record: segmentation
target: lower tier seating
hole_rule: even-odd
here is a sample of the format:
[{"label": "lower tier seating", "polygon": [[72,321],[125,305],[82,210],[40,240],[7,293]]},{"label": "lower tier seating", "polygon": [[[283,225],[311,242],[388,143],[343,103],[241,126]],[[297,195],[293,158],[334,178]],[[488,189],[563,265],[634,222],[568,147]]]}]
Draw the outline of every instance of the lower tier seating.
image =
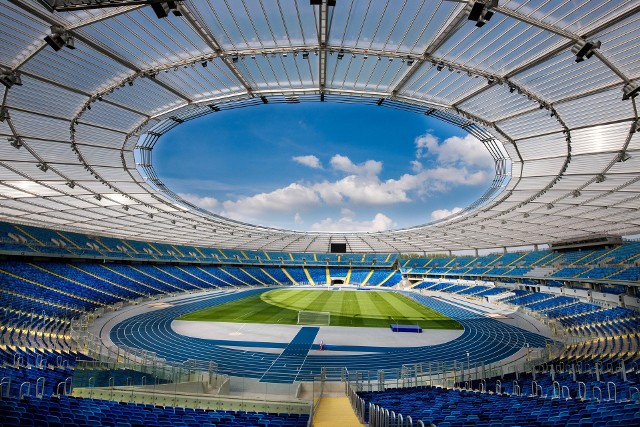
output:
[{"label": "lower tier seating", "polygon": [[308,414],[279,414],[256,412],[221,411],[158,406],[62,396],[42,399],[35,398],[19,399],[12,398],[0,400],[0,419],[4,427],[14,426],[29,427],[41,426],[54,427],[70,426],[77,427],[244,427],[252,426],[277,427],[306,427],[309,419]]}]

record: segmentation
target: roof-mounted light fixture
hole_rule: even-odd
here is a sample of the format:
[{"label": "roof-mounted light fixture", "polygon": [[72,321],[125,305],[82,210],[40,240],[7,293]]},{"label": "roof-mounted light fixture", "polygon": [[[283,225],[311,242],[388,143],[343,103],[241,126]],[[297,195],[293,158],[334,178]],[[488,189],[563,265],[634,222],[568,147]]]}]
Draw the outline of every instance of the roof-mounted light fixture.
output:
[{"label": "roof-mounted light fixture", "polygon": [[96,200],[101,201],[102,197],[100,194],[95,194],[94,197]]},{"label": "roof-mounted light fixture", "polygon": [[174,16],[182,16],[182,12],[178,9],[178,1],[167,1],[161,2],[151,3],[151,6],[158,19],[167,18],[170,12],[172,12]]},{"label": "roof-mounted light fixture", "polygon": [[597,176],[596,174],[595,182],[597,183],[601,183],[605,181],[606,179],[604,175],[602,174],[598,174]]},{"label": "roof-mounted light fixture", "polygon": [[623,88],[623,96],[622,100],[627,100],[631,98],[635,98],[638,94],[640,90],[640,86],[636,83],[627,83]]},{"label": "roof-mounted light fixture", "polygon": [[46,162],[39,162],[36,166],[43,172],[47,172],[48,168],[48,166]]},{"label": "roof-mounted light fixture", "polygon": [[73,37],[62,27],[58,25],[51,25],[51,34],[44,37],[44,41],[51,47],[56,51],[61,50],[65,46],[70,49],[75,49],[75,45]]},{"label": "roof-mounted light fixture", "polygon": [[475,21],[476,23],[476,27],[481,27],[491,19],[494,13],[491,9],[498,6],[498,0],[480,1],[471,1],[466,5],[469,11],[468,20]]},{"label": "roof-mounted light fixture", "polygon": [[67,182],[66,181],[66,185],[70,188],[73,189],[75,186],[75,182],[71,180]]},{"label": "roof-mounted light fixture", "polygon": [[595,49],[600,48],[601,44],[601,41],[582,40],[578,40],[574,46],[572,47],[571,52],[576,55],[575,62],[582,62],[585,58],[588,59],[595,53]]},{"label": "roof-mounted light fixture", "polygon": [[626,151],[622,151],[619,155],[617,161],[620,162],[625,162],[631,158],[631,157]]},{"label": "roof-mounted light fixture", "polygon": [[0,74],[0,81],[5,87],[10,88],[14,85],[18,85],[20,86],[23,84],[20,76],[17,72],[13,71],[2,71]]},{"label": "roof-mounted light fixture", "polygon": [[572,196],[575,198],[576,198],[581,196],[581,192],[579,190],[575,190],[572,192]]},{"label": "roof-mounted light fixture", "polygon": [[8,139],[11,146],[17,149],[19,149],[23,145],[20,139],[12,136],[8,137]]}]

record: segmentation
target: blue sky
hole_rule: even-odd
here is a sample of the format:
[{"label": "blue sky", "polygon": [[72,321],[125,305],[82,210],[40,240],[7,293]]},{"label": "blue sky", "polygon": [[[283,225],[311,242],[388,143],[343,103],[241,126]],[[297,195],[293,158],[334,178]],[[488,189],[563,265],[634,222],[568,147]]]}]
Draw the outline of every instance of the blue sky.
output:
[{"label": "blue sky", "polygon": [[292,105],[264,105],[216,113],[182,124],[161,138],[154,150],[154,166],[160,178],[174,191],[190,202],[216,213],[242,221],[287,229],[325,231],[377,231],[418,225],[443,217],[475,200],[485,191],[493,177],[492,159],[481,143],[461,129],[426,116],[383,107],[329,103],[304,103]]}]

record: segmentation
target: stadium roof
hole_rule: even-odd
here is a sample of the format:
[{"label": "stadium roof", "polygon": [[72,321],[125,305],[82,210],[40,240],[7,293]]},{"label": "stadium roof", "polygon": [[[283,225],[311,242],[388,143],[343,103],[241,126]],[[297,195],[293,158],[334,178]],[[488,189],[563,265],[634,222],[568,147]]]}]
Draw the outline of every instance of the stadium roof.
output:
[{"label": "stadium roof", "polygon": [[[640,137],[635,94],[640,76],[640,1],[471,1],[385,0],[352,1],[302,0],[187,0],[177,3],[178,14],[160,19],[149,4],[53,12],[40,0],[4,0],[0,8],[1,135],[0,154],[0,219],[88,233],[218,247],[297,251],[328,251],[329,242],[346,242],[350,251],[413,252],[523,246],[597,234],[640,234]],[[464,211],[437,223],[387,232],[338,234],[287,231],[236,222],[201,210],[179,199],[156,177],[151,161],[152,147],[161,135],[184,121],[241,107],[280,102],[294,103],[307,101],[358,102],[408,110],[445,119],[476,135],[496,158],[496,177],[484,196]]]}]

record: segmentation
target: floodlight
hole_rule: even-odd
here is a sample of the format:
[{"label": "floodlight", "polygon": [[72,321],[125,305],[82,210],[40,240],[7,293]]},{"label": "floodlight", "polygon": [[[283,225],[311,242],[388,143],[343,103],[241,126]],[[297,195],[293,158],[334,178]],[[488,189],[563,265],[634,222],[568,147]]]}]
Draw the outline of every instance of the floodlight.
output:
[{"label": "floodlight", "polygon": [[95,194],[94,197],[96,200],[100,201],[102,198],[100,194]]},{"label": "floodlight", "polygon": [[331,7],[335,7],[336,5],[336,0],[327,0],[327,6]]},{"label": "floodlight", "polygon": [[44,37],[44,41],[57,52],[66,46],[70,49],[75,49],[74,39],[62,26],[56,25],[51,25],[51,34]]},{"label": "floodlight", "polygon": [[302,54],[302,58],[304,59],[308,59],[309,57],[309,52],[303,52]]},{"label": "floodlight", "polygon": [[0,74],[0,81],[5,87],[10,88],[14,85],[18,85],[21,86],[22,82],[21,78],[19,74],[15,72],[10,72],[6,71],[1,73]]},{"label": "floodlight", "polygon": [[442,71],[444,67],[445,66],[441,63],[436,66],[437,70],[438,71]]},{"label": "floodlight", "polygon": [[52,34],[44,37],[44,41],[51,47],[56,51],[60,50],[64,47],[65,43],[61,36],[56,34]]},{"label": "floodlight", "polygon": [[414,61],[413,59],[408,59],[407,61],[407,65],[409,66],[413,65]]},{"label": "floodlight", "polygon": [[43,172],[47,172],[48,168],[48,164],[47,166],[46,162],[39,162],[36,166]]},{"label": "floodlight", "polygon": [[638,94],[640,90],[640,86],[636,83],[627,83],[623,88],[623,96],[622,100],[627,100],[631,98],[635,98]]},{"label": "floodlight", "polygon": [[605,177],[603,174],[597,174],[595,180],[596,183],[600,183],[604,182],[606,178]]},{"label": "floodlight", "polygon": [[76,49],[75,46],[74,38],[72,36],[68,36],[66,40],[66,47],[73,50]]},{"label": "floodlight", "polygon": [[525,212],[523,216],[525,218],[529,218],[530,216],[531,215],[527,212]]},{"label": "floodlight", "polygon": [[554,205],[552,203],[548,203],[546,206],[549,210],[554,208]]},{"label": "floodlight", "polygon": [[265,104],[267,104],[269,101],[266,96],[260,96],[261,101]]},{"label": "floodlight", "polygon": [[69,188],[73,189],[75,186],[75,182],[73,181],[68,181],[66,184]]},{"label": "floodlight", "polygon": [[4,120],[9,118],[9,113],[7,107],[3,106],[0,109],[0,122],[3,122],[6,121]]},{"label": "floodlight", "polygon": [[202,67],[206,68],[208,66],[208,62],[206,61],[204,61],[201,63]]},{"label": "floodlight", "polygon": [[484,3],[483,3],[479,1],[476,1],[471,3],[471,9],[469,13],[468,20],[477,21],[480,19],[485,7]]},{"label": "floodlight", "polygon": [[20,139],[10,136],[9,138],[8,136],[8,140],[10,144],[10,145],[17,149],[18,149],[23,145]]},{"label": "floodlight", "polygon": [[211,104],[207,105],[210,109],[216,112],[217,112],[221,111],[219,107],[214,104]]},{"label": "floodlight", "polygon": [[619,156],[617,161],[620,162],[625,162],[631,158],[631,157],[626,151],[622,151]]},{"label": "floodlight", "polygon": [[602,42],[598,41],[595,42],[588,40],[578,40],[571,50],[576,56],[575,62],[580,62],[584,61],[585,57],[588,59],[595,53],[595,49],[600,48]]},{"label": "floodlight", "polygon": [[310,5],[318,5],[318,6],[322,4],[322,0],[310,0]]},{"label": "floodlight", "polygon": [[232,62],[233,63],[237,63],[239,59],[239,58],[237,54],[235,54],[231,56]]},{"label": "floodlight", "polygon": [[575,190],[572,192],[572,196],[575,198],[576,198],[581,196],[581,192],[579,190]]},{"label": "floodlight", "polygon": [[167,18],[170,10],[175,16],[182,16],[182,14],[178,8],[178,4],[177,1],[167,1],[163,2],[151,3],[151,6],[156,15],[158,19]]},{"label": "floodlight", "polygon": [[487,3],[483,1],[471,1],[468,5],[469,11],[468,20],[475,21],[477,27],[481,27],[492,18],[494,12],[489,9],[498,5],[498,1],[493,0]]}]

